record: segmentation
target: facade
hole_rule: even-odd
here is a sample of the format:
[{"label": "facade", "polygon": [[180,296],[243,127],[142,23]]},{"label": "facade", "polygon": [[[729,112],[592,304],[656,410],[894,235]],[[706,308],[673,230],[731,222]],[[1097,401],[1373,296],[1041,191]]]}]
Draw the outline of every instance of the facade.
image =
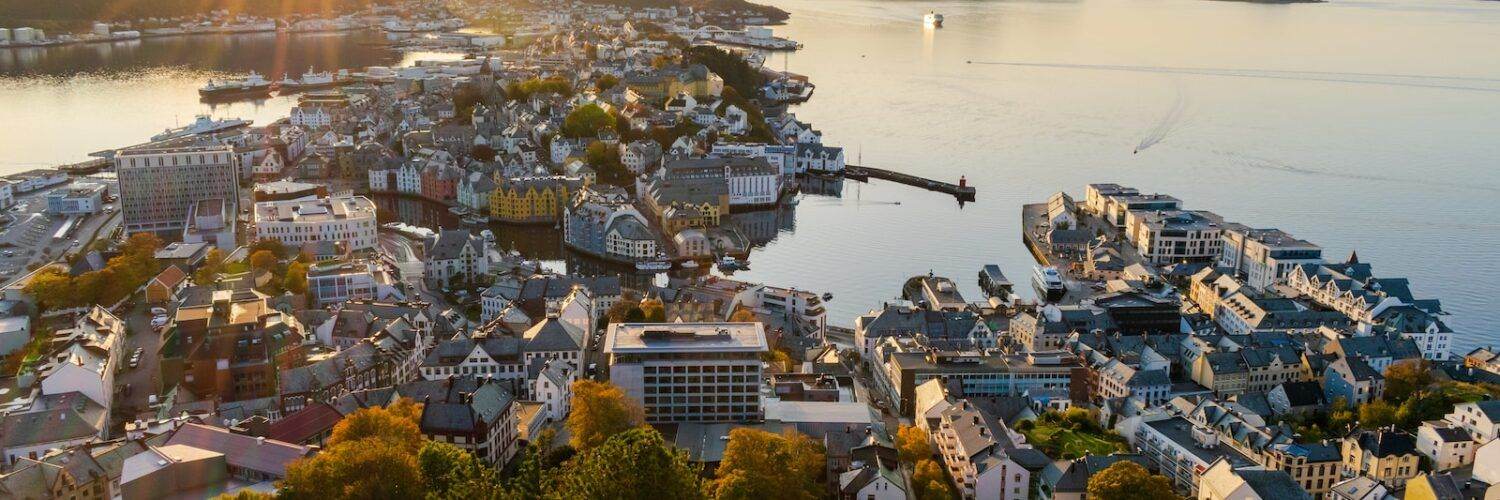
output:
[{"label": "facade", "polygon": [[610,324],[602,350],[607,355],[611,381],[645,408],[647,423],[689,422],[740,422],[757,421],[763,418],[760,390],[761,368],[760,355],[769,349],[761,323],[705,323],[627,324]]},{"label": "facade", "polygon": [[574,183],[563,177],[534,177],[505,179],[499,183],[489,196],[487,208],[493,220],[512,223],[553,223],[559,221],[563,215],[572,195],[575,191],[572,186]]},{"label": "facade", "polygon": [[487,246],[484,240],[466,230],[443,230],[426,248],[426,260],[424,268],[424,277],[431,283],[435,283],[445,287],[451,286],[455,281],[473,283],[478,277],[489,273],[489,257],[486,252]]},{"label": "facade", "polygon": [[651,232],[644,216],[630,204],[623,189],[591,186],[579,192],[569,206],[564,219],[564,243],[570,247],[595,256],[624,260],[636,260],[655,257],[659,252],[657,237]]},{"label": "facade", "polygon": [[1445,416],[1444,420],[1466,431],[1477,444],[1481,446],[1495,439],[1500,433],[1500,401],[1480,401],[1460,403],[1456,405],[1453,412]]},{"label": "facade", "polygon": [[1274,284],[1284,281],[1295,266],[1322,263],[1322,249],[1316,245],[1296,238],[1278,229],[1257,229],[1237,224],[1228,224],[1222,234],[1222,253],[1216,263],[1218,267],[1233,269],[1236,274],[1243,277],[1244,283],[1258,290],[1267,290]]},{"label": "facade", "polygon": [[168,141],[115,151],[114,165],[119,179],[121,207],[126,232],[164,232],[177,233],[183,229],[191,206],[198,201],[208,199],[224,199],[231,213],[238,213],[239,166],[232,145],[200,145],[190,141]]},{"label": "facade", "polygon": [[1417,451],[1429,459],[1434,471],[1443,471],[1460,467],[1473,463],[1479,445],[1462,427],[1457,427],[1446,421],[1429,421],[1424,423],[1417,429],[1416,438]]},{"label": "facade", "polygon": [[346,196],[307,200],[269,201],[256,203],[254,218],[256,239],[271,239],[280,241],[287,246],[298,247],[310,242],[327,241],[345,242],[351,250],[373,249],[378,244],[375,203],[368,198],[360,196]]},{"label": "facade", "polygon": [[85,215],[99,212],[103,206],[103,197],[107,191],[107,187],[101,184],[83,183],[76,183],[66,189],[57,189],[47,194],[47,212],[60,215]]},{"label": "facade", "polygon": [[1126,239],[1135,247],[1142,257],[1151,263],[1160,265],[1184,262],[1213,262],[1219,259],[1222,252],[1223,219],[1215,213],[1204,211],[1164,210],[1150,211],[1134,210],[1126,214]]},{"label": "facade", "polygon": [[271,308],[265,299],[249,291],[239,293],[227,290],[205,291],[201,293],[188,293],[188,297],[176,310],[176,328],[164,342],[163,351],[178,353],[181,357],[164,355],[162,377],[169,380],[182,379],[184,386],[199,396],[216,397],[225,402],[269,397],[277,395],[276,380],[279,368],[290,367],[302,359],[304,330],[295,318]]},{"label": "facade", "polygon": [[1342,439],[1343,461],[1343,470],[1345,474],[1369,477],[1393,489],[1401,489],[1407,481],[1419,473],[1418,463],[1420,455],[1417,450],[1414,437],[1402,431],[1386,430],[1362,430]]},{"label": "facade", "polygon": [[1030,471],[1009,458],[1005,452],[1016,445],[1011,431],[999,420],[965,400],[959,400],[941,413],[938,426],[933,438],[936,442],[936,448],[955,483],[961,498],[973,500],[983,499],[1024,500],[1030,498]]},{"label": "facade", "polygon": [[886,360],[874,376],[878,389],[886,392],[897,403],[901,415],[912,415],[915,409],[916,388],[929,380],[942,379],[961,387],[966,396],[1021,396],[1059,390],[1073,394],[1075,376],[1079,383],[1076,388],[1082,392],[1085,369],[1078,358],[1068,353],[1060,351],[1005,355],[980,351],[948,351],[932,349],[914,349],[904,352],[889,352],[880,357]]},{"label": "facade", "polygon": [[394,270],[386,268],[383,262],[362,260],[353,262],[331,262],[314,264],[307,271],[307,295],[312,304],[317,307],[354,300],[374,300],[386,302],[405,300],[405,287]]}]

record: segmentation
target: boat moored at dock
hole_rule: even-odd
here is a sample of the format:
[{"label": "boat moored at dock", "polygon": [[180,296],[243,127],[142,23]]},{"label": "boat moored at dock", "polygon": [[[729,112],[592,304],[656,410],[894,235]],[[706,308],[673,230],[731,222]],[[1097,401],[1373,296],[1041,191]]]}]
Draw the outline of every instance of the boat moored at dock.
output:
[{"label": "boat moored at dock", "polygon": [[202,98],[209,99],[241,97],[250,97],[268,94],[277,87],[274,83],[267,80],[255,71],[251,72],[243,78],[233,79],[228,79],[217,81],[210,79],[208,83],[199,89],[199,93]]},{"label": "boat moored at dock", "polygon": [[1052,303],[1060,302],[1068,292],[1060,273],[1056,267],[1050,266],[1037,266],[1032,277],[1032,283],[1038,294],[1039,299],[1045,302]]}]

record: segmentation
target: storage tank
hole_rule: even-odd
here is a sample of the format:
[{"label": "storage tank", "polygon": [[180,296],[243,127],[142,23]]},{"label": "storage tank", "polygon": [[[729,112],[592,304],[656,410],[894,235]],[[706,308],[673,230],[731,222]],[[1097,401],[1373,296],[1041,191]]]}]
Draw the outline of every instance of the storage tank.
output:
[{"label": "storage tank", "polygon": [[19,27],[21,28],[16,28],[12,31],[13,41],[20,43],[31,42],[36,40],[36,30],[28,27]]},{"label": "storage tank", "polygon": [[11,30],[7,28],[0,28],[0,42],[7,42],[11,41]]},{"label": "storage tank", "polygon": [[93,33],[97,35],[106,36],[110,35],[110,25],[105,23],[94,23],[92,29]]}]

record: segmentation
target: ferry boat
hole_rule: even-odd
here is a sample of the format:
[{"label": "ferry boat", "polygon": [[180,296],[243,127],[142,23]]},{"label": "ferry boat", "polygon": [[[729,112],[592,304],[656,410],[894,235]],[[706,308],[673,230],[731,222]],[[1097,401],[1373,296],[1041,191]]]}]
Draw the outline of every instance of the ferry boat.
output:
[{"label": "ferry boat", "polygon": [[216,120],[207,115],[198,115],[193,123],[186,126],[173,129],[167,129],[163,132],[151,137],[151,141],[159,141],[201,134],[212,133],[251,125],[252,121],[235,118]]},{"label": "ferry boat", "polygon": [[300,79],[288,76],[283,78],[280,83],[280,89],[283,91],[298,91],[331,87],[339,83],[338,79],[331,73],[326,71],[322,72],[315,72],[310,67],[307,72],[302,75]]},{"label": "ferry boat", "polygon": [[666,271],[671,269],[671,264],[669,261],[661,260],[655,260],[651,261],[638,261],[634,263],[636,269],[640,271],[651,271],[653,272]]},{"label": "ferry boat", "polygon": [[990,264],[983,266],[978,275],[978,283],[981,289],[990,296],[995,297],[1008,298],[1013,292],[1013,285],[1001,271],[998,265]]},{"label": "ferry boat", "polygon": [[255,71],[251,71],[248,75],[240,79],[228,79],[217,82],[211,79],[207,84],[199,89],[200,96],[206,98],[250,96],[267,94],[275,89],[275,84],[265,79]]},{"label": "ferry boat", "polygon": [[1037,266],[1032,277],[1032,283],[1038,294],[1045,302],[1058,302],[1062,300],[1067,291],[1061,276],[1057,268],[1050,266]]},{"label": "ferry boat", "polygon": [[935,12],[930,12],[924,16],[924,24],[937,28],[941,28],[944,20],[943,15]]}]

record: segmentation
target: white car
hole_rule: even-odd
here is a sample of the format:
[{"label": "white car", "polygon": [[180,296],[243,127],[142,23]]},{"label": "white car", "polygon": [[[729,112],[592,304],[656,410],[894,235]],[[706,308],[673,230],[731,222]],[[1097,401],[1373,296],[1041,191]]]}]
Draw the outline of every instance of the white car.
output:
[{"label": "white car", "polygon": [[156,316],[151,322],[151,327],[162,327],[167,323],[168,319],[166,316]]},{"label": "white car", "polygon": [[154,307],[150,309],[151,314],[155,316],[165,316],[167,313],[167,309],[160,307]]}]

